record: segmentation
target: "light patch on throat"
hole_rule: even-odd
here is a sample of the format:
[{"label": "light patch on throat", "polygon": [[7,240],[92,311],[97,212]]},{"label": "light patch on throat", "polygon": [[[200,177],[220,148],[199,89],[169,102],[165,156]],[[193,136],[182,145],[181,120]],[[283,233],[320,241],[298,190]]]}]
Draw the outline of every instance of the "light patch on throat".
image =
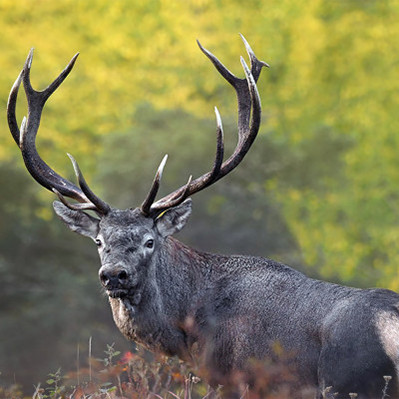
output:
[{"label": "light patch on throat", "polygon": [[379,334],[380,340],[386,353],[393,362],[398,373],[399,369],[399,319],[398,315],[393,312],[384,311],[376,315],[376,324],[377,330]]}]

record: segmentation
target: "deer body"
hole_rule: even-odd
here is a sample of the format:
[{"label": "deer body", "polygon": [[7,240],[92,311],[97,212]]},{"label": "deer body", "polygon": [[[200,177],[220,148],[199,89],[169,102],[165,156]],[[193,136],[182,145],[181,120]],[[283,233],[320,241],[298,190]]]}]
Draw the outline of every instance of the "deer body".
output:
[{"label": "deer body", "polygon": [[[238,100],[238,144],[232,155],[224,161],[223,128],[217,109],[217,147],[213,169],[194,180],[190,177],[185,185],[155,202],[166,159],[161,162],[148,194],[140,207],[123,210],[115,209],[95,195],[87,184],[75,160],[70,155],[79,183],[79,187],[59,175],[40,158],[35,146],[35,140],[45,102],[69,74],[76,60],[76,55],[57,79],[41,92],[34,90],[30,84],[31,52],[10,93],[7,118],[11,133],[21,151],[26,167],[36,181],[56,194],[60,201],[54,202],[54,211],[70,229],[93,240],[97,244],[101,263],[100,280],[109,297],[115,323],[125,336],[151,349],[204,365],[212,384],[233,383],[238,371],[247,383],[254,383],[252,360],[276,359],[276,343],[289,355],[289,368],[298,378],[299,383],[324,388],[329,386],[343,398],[351,392],[359,393],[359,398],[380,398],[385,385],[384,376],[393,377],[385,394],[398,398],[399,338],[399,294],[381,289],[360,290],[311,279],[287,266],[265,258],[242,256],[224,256],[200,252],[186,246],[172,237],[185,226],[191,212],[191,196],[227,175],[240,163],[255,139],[260,126],[261,108],[256,82],[265,63],[258,60],[247,42],[243,39],[251,62],[250,69],[242,59],[246,79],[237,78],[212,54],[199,45],[218,71],[235,89]],[[18,91],[22,82],[27,96],[29,111],[19,130],[15,113]],[[78,201],[70,203],[65,197]],[[94,211],[94,216],[85,211]]]},{"label": "deer body", "polygon": [[[149,290],[157,293],[145,295],[137,306],[132,305],[129,296],[122,298],[109,298],[115,322],[120,330],[128,339],[139,342],[152,351],[160,351],[168,355],[177,355],[182,359],[193,363],[203,362],[211,376],[210,381],[214,385],[227,381],[233,373],[239,371],[246,373],[249,359],[271,359],[275,357],[274,347],[277,343],[295,359],[290,362],[291,369],[303,385],[330,387],[343,394],[367,392],[378,398],[384,385],[383,375],[395,376],[399,350],[399,296],[391,291],[379,289],[364,290],[342,286],[312,279],[293,269],[269,259],[245,256],[221,256],[194,251],[171,237],[163,249],[166,253],[157,261],[155,279]],[[386,329],[381,329],[381,318],[386,318],[394,330],[393,336],[385,337]],[[387,342],[395,347],[391,356],[387,350]]]}]

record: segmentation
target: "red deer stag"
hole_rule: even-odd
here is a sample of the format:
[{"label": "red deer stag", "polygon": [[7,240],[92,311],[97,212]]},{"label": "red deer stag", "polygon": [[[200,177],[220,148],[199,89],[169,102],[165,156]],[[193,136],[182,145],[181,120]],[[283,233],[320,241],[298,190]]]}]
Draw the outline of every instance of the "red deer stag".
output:
[{"label": "red deer stag", "polygon": [[[116,325],[125,336],[154,351],[177,356],[186,361],[199,357],[208,371],[210,384],[224,383],[237,371],[251,380],[251,359],[261,360],[273,356],[273,345],[278,341],[286,351],[296,354],[290,365],[302,383],[319,387],[319,396],[322,388],[329,386],[343,398],[355,391],[363,398],[381,397],[387,375],[392,377],[389,387],[389,396],[398,398],[399,332],[399,294],[383,289],[355,289],[312,279],[289,267],[269,259],[249,256],[225,256],[201,252],[188,247],[171,236],[185,226],[191,212],[191,196],[218,181],[238,166],[255,140],[261,122],[261,106],[256,84],[265,63],[259,60],[243,37],[250,62],[250,69],[241,57],[245,79],[237,78],[211,53],[198,43],[201,50],[211,61],[218,71],[235,89],[238,101],[238,143],[232,155],[225,160],[221,119],[216,108],[217,132],[217,150],[212,170],[195,179],[189,178],[186,184],[161,199],[156,198],[166,158],[162,160],[148,194],[139,208],[124,210],[115,209],[94,194],[86,182],[75,159],[70,156],[79,183],[79,187],[59,175],[41,159],[36,149],[35,140],[45,102],[70,73],[76,60],[76,54],[62,73],[42,92],[34,90],[30,82],[32,50],[11,91],[8,104],[8,122],[11,133],[20,150],[27,169],[35,180],[58,196],[60,201],[54,202],[55,212],[70,229],[91,239],[96,243],[101,261],[99,277],[108,295]],[[15,112],[18,90],[22,82],[28,101],[28,116],[18,128]]]}]

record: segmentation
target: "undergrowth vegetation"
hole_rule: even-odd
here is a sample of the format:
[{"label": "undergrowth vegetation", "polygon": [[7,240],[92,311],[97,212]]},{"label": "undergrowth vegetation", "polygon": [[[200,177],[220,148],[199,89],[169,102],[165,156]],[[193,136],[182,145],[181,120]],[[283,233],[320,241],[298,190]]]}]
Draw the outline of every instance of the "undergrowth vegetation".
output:
[{"label": "undergrowth vegetation", "polygon": [[[158,398],[164,399],[169,398],[193,399],[206,398],[209,393],[209,388],[197,377],[190,373],[187,367],[177,359],[154,355],[140,349],[136,352],[126,352],[122,354],[114,348],[113,344],[107,346],[103,358],[90,357],[82,368],[78,359],[76,370],[64,373],[61,369],[49,374],[44,382],[38,384],[33,388],[32,399],[56,399],[60,398],[81,399],[112,399],[127,398],[131,399]],[[9,387],[0,387],[0,399],[21,399],[26,398],[21,391],[19,386],[16,384]]]},{"label": "undergrowth vegetation", "polygon": [[[303,399],[313,399],[317,396],[315,388],[302,385],[293,375],[287,366],[288,357],[283,357],[277,362],[262,361],[252,363],[252,386],[250,391],[246,382],[239,373],[233,375],[224,387],[219,387],[215,390],[205,383],[203,379],[192,373],[187,365],[176,358],[169,358],[165,356],[153,354],[141,348],[134,352],[130,351],[122,353],[114,348],[114,344],[108,345],[101,359],[91,356],[91,341],[90,339],[89,357],[85,365],[80,367],[79,350],[76,370],[65,373],[60,369],[48,375],[44,382],[33,387],[31,396],[25,396],[17,384],[7,387],[0,386],[0,399],[152,399],[219,399],[238,398],[237,391],[241,392],[240,399],[290,399],[297,396]],[[331,387],[326,387],[321,393],[322,399],[334,399],[338,397],[338,393],[332,391]],[[385,385],[378,399],[388,399],[388,387],[391,381],[392,376],[384,376]],[[347,398],[356,399],[358,395],[351,392]],[[207,374],[199,371],[200,376]]]},{"label": "undergrowth vegetation", "polygon": [[[241,375],[237,373],[225,386],[214,390],[201,378],[191,372],[189,367],[176,358],[171,358],[161,355],[154,355],[140,348],[135,352],[128,351],[123,354],[115,349],[113,344],[108,346],[101,358],[94,357],[90,354],[86,364],[81,366],[78,357],[76,370],[64,373],[61,369],[49,374],[44,381],[33,387],[31,396],[25,396],[17,384],[7,387],[0,387],[0,399],[55,399],[164,399],[220,399],[228,396],[233,391],[240,390],[242,399],[290,399],[294,392],[298,393],[298,385],[283,362],[279,364],[265,362],[254,363],[252,368],[254,377],[253,389],[249,390]],[[305,399],[314,397],[314,389],[301,389],[301,397]],[[198,375],[206,375],[200,371]]]}]

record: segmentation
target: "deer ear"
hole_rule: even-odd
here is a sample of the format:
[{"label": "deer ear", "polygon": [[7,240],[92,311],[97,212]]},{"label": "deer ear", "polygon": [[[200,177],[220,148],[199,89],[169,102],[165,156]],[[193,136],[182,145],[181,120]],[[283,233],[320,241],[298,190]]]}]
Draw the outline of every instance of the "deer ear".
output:
[{"label": "deer ear", "polygon": [[58,201],[53,201],[53,207],[58,217],[73,231],[85,236],[95,239],[98,233],[99,227],[99,220],[89,215],[82,211],[76,210],[72,210],[67,207]]},{"label": "deer ear", "polygon": [[156,225],[159,232],[161,236],[166,237],[174,234],[180,231],[186,224],[191,213],[192,207],[192,202],[190,198],[187,198],[183,203],[178,206],[169,209],[160,215],[156,220]]}]

